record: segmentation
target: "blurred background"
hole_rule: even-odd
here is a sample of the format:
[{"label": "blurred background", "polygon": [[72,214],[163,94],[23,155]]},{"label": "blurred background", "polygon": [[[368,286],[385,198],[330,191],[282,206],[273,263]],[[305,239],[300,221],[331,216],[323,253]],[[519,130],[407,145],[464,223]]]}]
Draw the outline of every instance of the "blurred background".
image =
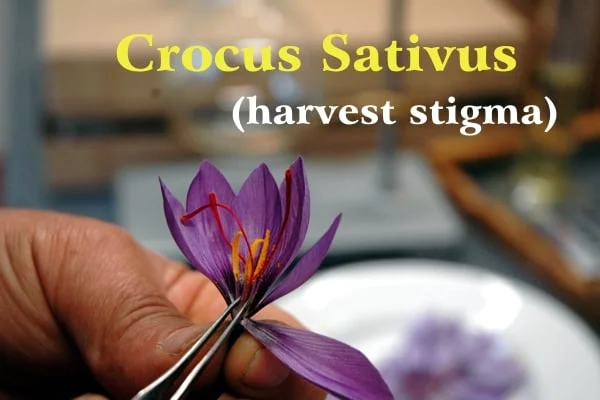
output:
[{"label": "blurred background", "polygon": [[[600,84],[599,6],[595,0],[375,0],[367,2],[325,1],[109,0],[90,2],[71,0],[0,0],[0,172],[3,205],[51,209],[95,217],[122,225],[144,244],[172,257],[180,257],[164,223],[157,177],[161,176],[176,194],[183,195],[200,159],[211,158],[237,186],[259,160],[267,160],[280,178],[287,163],[298,154],[305,156],[313,199],[309,244],[313,242],[339,210],[346,217],[324,269],[339,267],[349,262],[385,259],[425,258],[466,264],[534,286],[564,304],[584,319],[588,327],[600,334],[600,176],[596,172],[600,166]],[[424,66],[424,73],[320,73],[321,40],[332,31],[349,34],[349,51],[367,43],[385,48],[392,39],[407,45],[409,33],[418,33],[420,46],[515,46],[519,66],[513,72],[461,72],[456,61],[443,73]],[[128,73],[116,63],[116,43],[131,33],[153,33],[154,48],[138,45],[132,51],[134,62],[159,58],[155,48],[163,45],[204,45],[213,49],[231,42],[246,46],[297,44],[302,48],[302,73],[224,74],[212,69],[202,73],[186,72],[174,56],[174,72]],[[268,104],[378,104],[390,99],[396,106],[397,126],[353,126],[312,124],[301,129],[260,127],[241,135],[230,126],[231,105],[239,96],[257,94]],[[409,125],[406,113],[411,104],[444,103],[451,94],[460,104],[505,105],[543,104],[543,95],[551,96],[559,110],[559,122],[551,133],[523,125],[487,125],[477,137],[461,137],[457,126]]]}]

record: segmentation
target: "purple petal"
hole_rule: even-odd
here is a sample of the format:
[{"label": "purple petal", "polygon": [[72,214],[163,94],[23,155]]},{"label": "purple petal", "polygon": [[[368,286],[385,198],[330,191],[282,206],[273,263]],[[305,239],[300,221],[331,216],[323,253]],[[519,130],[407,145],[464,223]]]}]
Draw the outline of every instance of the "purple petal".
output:
[{"label": "purple petal", "polygon": [[228,249],[224,247],[225,242],[218,234],[214,226],[207,226],[193,219],[184,225],[180,221],[181,216],[186,213],[182,205],[163,182],[159,179],[163,198],[163,206],[168,227],[175,242],[186,258],[192,265],[214,283],[226,299],[233,300],[233,279],[230,263],[226,256]]},{"label": "purple petal", "polygon": [[359,351],[339,341],[311,332],[280,325],[254,321],[246,319],[242,323],[249,333],[283,363],[300,376],[341,399],[352,400],[394,400],[393,396],[380,374],[370,361]]},{"label": "purple petal", "polygon": [[326,256],[328,252],[341,220],[341,214],[335,218],[332,224],[326,232],[298,262],[297,264],[289,268],[291,271],[275,289],[270,292],[260,304],[259,309],[274,301],[284,296],[297,288],[306,282],[316,272]]},{"label": "purple petal", "polygon": [[[303,160],[300,156],[290,167],[292,175],[291,186],[290,213],[286,228],[283,234],[282,241],[283,245],[275,258],[280,262],[285,265],[289,264],[298,253],[306,237],[310,218],[310,194]],[[280,194],[282,205],[282,212],[285,214],[287,186],[284,179],[280,189]]]},{"label": "purple petal", "polygon": [[271,230],[271,241],[275,240],[279,230],[281,210],[278,188],[273,176],[265,164],[262,164],[251,173],[242,186],[237,196],[233,202],[233,209],[239,217],[250,241],[255,239],[264,237],[266,229]]},{"label": "purple petal", "polygon": [[[235,194],[229,183],[220,170],[208,161],[203,161],[200,165],[197,173],[191,183],[187,193],[186,206],[186,211],[191,212],[210,203],[209,194],[214,193],[219,204],[231,205],[235,197]],[[221,217],[221,223],[226,236],[231,239],[236,229],[235,223],[231,216],[219,209],[218,211]],[[213,224],[216,220],[212,210],[207,210],[194,217],[198,224],[205,223]]]},{"label": "purple petal", "polygon": [[525,377],[520,367],[513,358],[513,354],[504,342],[486,332],[470,332],[456,319],[427,315],[418,320],[412,325],[402,351],[394,357],[383,371],[384,377],[401,392],[412,398],[442,398],[472,400],[480,399],[499,400],[523,383]]},{"label": "purple petal", "polygon": [[[519,363],[514,359],[514,355],[505,344],[488,334],[480,334],[472,339],[477,347],[473,349],[467,370],[469,380],[475,385],[482,388],[503,393],[521,385],[525,379],[525,375]],[[486,347],[479,345],[483,342],[488,345]]]},{"label": "purple petal", "polygon": [[466,363],[466,359],[470,357],[469,338],[460,324],[453,320],[428,316],[415,323],[409,335],[409,343],[405,348],[402,360],[403,364],[414,371],[426,371],[430,374],[440,376],[448,374],[455,370],[459,369]]},{"label": "purple petal", "polygon": [[[306,175],[304,170],[302,158],[298,158],[290,167],[291,173],[290,198],[290,210],[287,222],[286,222],[278,248],[272,258],[272,265],[269,269],[265,271],[257,292],[261,296],[268,291],[272,284],[276,281],[282,270],[290,264],[299,251],[304,241],[308,227],[310,215],[310,201]],[[283,224],[285,218],[286,200],[288,189],[284,178],[280,191],[281,205],[281,219]]]},{"label": "purple petal", "polygon": [[205,160],[200,165],[197,173],[191,183],[187,194],[186,207],[188,212],[205,205],[209,203],[209,193],[214,192],[221,203],[230,204],[236,196],[229,183],[219,169],[210,162]]}]

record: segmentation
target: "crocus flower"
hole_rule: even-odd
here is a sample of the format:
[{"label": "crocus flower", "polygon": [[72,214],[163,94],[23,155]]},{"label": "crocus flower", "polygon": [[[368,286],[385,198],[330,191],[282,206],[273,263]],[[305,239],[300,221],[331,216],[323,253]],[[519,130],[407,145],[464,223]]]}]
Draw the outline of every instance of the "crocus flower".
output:
[{"label": "crocus flower", "polygon": [[521,367],[514,359],[513,354],[501,340],[489,333],[469,331],[456,320],[432,315],[428,315],[417,320],[410,330],[407,341],[399,355],[390,361],[382,373],[391,386],[397,400],[506,400],[524,383],[524,373]]},{"label": "crocus flower", "polygon": [[298,158],[285,172],[285,179],[279,188],[266,164],[259,165],[250,175],[236,194],[220,171],[209,162],[203,161],[188,190],[185,207],[174,196],[161,180],[165,216],[172,236],[187,260],[214,283],[228,304],[241,299],[238,310],[246,310],[240,325],[276,357],[299,375],[330,393],[343,399],[356,400],[389,400],[394,398],[378,371],[361,352],[339,341],[308,331],[250,319],[261,309],[297,288],[309,279],[317,270],[329,249],[341,219],[341,215],[337,216],[328,230],[299,261],[293,263],[305,239],[309,220],[309,192],[302,159]]}]

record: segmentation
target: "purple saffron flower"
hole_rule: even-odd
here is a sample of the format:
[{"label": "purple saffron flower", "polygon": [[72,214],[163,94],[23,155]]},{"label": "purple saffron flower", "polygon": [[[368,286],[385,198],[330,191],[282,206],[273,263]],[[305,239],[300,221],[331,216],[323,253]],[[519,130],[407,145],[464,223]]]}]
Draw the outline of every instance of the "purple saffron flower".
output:
[{"label": "purple saffron flower", "polygon": [[307,331],[250,319],[262,308],[292,291],[307,281],[317,270],[329,249],[342,215],[337,216],[328,230],[297,263],[293,262],[303,243],[307,232],[309,219],[309,192],[302,159],[298,158],[286,171],[284,181],[280,188],[264,163],[253,171],[236,194],[220,171],[208,161],[203,161],[188,190],[185,208],[161,181],[165,216],[173,238],[188,261],[214,283],[229,305],[240,298],[239,310],[246,306],[247,311],[241,325],[276,357],[299,375],[332,394],[347,400],[393,400],[392,394],[378,371],[362,353],[336,340]]},{"label": "purple saffron flower", "polygon": [[391,360],[384,371],[384,376],[390,385],[398,400],[506,400],[524,381],[525,377],[521,366],[513,359],[513,355],[499,339],[487,333],[468,331],[455,320],[430,316],[426,316],[415,323],[409,333],[407,342],[400,356]]}]

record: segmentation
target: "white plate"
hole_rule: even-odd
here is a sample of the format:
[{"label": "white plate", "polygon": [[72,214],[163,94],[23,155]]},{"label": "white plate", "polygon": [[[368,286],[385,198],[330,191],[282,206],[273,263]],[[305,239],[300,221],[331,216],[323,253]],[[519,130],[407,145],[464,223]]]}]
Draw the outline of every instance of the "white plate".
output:
[{"label": "white plate", "polygon": [[600,400],[600,346],[596,338],[584,323],[562,304],[532,287],[464,265],[444,262],[419,260],[360,262],[359,263],[317,275],[302,287],[279,301],[279,305],[293,314],[312,330],[341,340],[363,351],[376,365],[389,356],[389,352],[402,341],[402,328],[415,318],[428,311],[454,315],[461,318],[469,324],[497,332],[514,346],[528,374],[527,396],[520,393],[518,397],[539,400]]}]

